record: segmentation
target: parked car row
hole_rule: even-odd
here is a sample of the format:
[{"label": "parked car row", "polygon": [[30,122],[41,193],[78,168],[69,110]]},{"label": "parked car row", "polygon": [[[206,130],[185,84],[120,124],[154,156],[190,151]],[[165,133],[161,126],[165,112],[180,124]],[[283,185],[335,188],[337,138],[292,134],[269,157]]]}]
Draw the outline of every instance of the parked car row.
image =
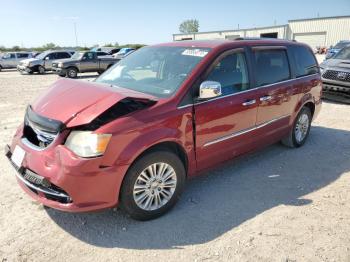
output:
[{"label": "parked car row", "polygon": [[49,50],[42,53],[24,52],[10,52],[3,55],[0,59],[0,70],[5,69],[17,68],[18,72],[31,74],[36,73],[43,74],[47,71],[52,71],[63,77],[64,76],[72,78],[77,77],[78,73],[91,72],[96,72],[100,74],[117,62],[131,53],[136,49],[132,48],[121,48],[123,49],[102,47],[100,48],[93,48],[91,51],[79,52],[67,50]]}]

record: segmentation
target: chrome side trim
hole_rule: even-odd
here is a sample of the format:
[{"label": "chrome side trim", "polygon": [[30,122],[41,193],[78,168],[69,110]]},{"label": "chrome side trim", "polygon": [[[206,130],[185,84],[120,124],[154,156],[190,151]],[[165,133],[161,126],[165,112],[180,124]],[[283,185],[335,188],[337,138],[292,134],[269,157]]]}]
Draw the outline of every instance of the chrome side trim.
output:
[{"label": "chrome side trim", "polygon": [[71,198],[68,195],[51,190],[53,191],[51,191],[40,188],[32,184],[26,180],[17,172],[16,173],[16,177],[22,182],[29,187],[37,191],[39,191],[46,194],[53,195],[59,197],[64,197],[68,199]]},{"label": "chrome side trim", "polygon": [[297,78],[294,78],[278,82],[271,84],[261,86],[250,89],[236,93],[226,95],[200,102],[192,104],[189,104],[178,107],[176,108],[178,109],[187,108],[185,107],[196,105],[205,103],[220,99],[232,96],[238,95],[252,91],[262,88],[264,88],[272,86],[278,84],[289,82],[295,80],[297,80],[312,76],[317,75],[320,73],[315,73],[313,74]]},{"label": "chrome side trim", "polygon": [[239,136],[244,134],[258,129],[268,125],[284,118],[289,117],[291,116],[289,115],[283,115],[283,116],[276,118],[273,119],[256,126],[239,131],[226,136],[224,136],[208,142],[203,145],[203,147],[206,147],[223,141]]}]

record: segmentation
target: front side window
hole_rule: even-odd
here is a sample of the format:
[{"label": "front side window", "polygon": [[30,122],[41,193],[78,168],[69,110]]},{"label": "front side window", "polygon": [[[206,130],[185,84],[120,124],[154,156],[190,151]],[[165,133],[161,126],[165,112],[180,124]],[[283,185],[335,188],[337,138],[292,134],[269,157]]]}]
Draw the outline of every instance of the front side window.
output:
[{"label": "front side window", "polygon": [[2,56],[4,57],[1,58],[6,59],[15,59],[16,57],[17,56],[13,53],[8,53]]},{"label": "front side window", "polygon": [[90,52],[86,52],[88,53],[85,53],[83,58],[87,60],[90,60],[94,59],[94,53]]},{"label": "front side window", "polygon": [[245,90],[249,88],[249,81],[247,68],[244,53],[238,52],[240,53],[233,53],[226,56],[220,60],[209,74],[206,79],[208,81],[215,81],[220,83],[221,87],[222,95],[227,95],[240,92]]},{"label": "front side window", "polygon": [[272,84],[286,80],[290,79],[290,70],[286,50],[282,49],[276,49],[274,50],[255,50],[254,55],[256,67],[256,78],[257,86],[262,86]]},{"label": "front side window", "polygon": [[27,53],[17,53],[17,58],[28,58],[29,54]]},{"label": "front side window", "polygon": [[211,50],[207,48],[181,47],[169,46],[159,46],[157,47],[146,47],[139,49],[116,64],[108,71],[95,80],[96,82],[109,84],[115,86],[115,88],[121,87],[153,95],[159,97],[169,97],[176,92],[183,82],[191,73],[195,67],[208,53]]},{"label": "front side window", "polygon": [[300,77],[318,73],[318,66],[316,61],[313,55],[309,49],[305,47],[301,46],[292,46],[291,49],[295,62],[296,66],[296,77]]}]

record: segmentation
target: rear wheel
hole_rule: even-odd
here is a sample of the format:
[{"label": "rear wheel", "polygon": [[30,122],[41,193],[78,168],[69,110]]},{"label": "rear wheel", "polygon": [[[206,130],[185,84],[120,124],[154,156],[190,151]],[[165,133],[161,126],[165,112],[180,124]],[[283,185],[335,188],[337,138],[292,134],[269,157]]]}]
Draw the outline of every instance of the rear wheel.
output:
[{"label": "rear wheel", "polygon": [[292,129],[286,138],[282,139],[282,143],[287,146],[292,147],[299,147],[303,145],[306,141],[310,131],[311,125],[312,115],[310,109],[307,107],[303,107],[296,118]]},{"label": "rear wheel", "polygon": [[123,209],[133,218],[139,220],[148,220],[156,218],[162,215],[168,211],[174,206],[183,190],[185,182],[185,169],[183,163],[176,154],[166,151],[157,151],[146,154],[139,159],[132,165],[127,173],[122,185],[120,198]]},{"label": "rear wheel", "polygon": [[76,78],[78,74],[78,70],[76,68],[70,67],[72,68],[68,68],[67,71],[67,76],[70,78]]},{"label": "rear wheel", "polygon": [[45,68],[44,67],[40,65],[39,67],[38,65],[38,73],[40,74],[44,74],[45,72]]}]

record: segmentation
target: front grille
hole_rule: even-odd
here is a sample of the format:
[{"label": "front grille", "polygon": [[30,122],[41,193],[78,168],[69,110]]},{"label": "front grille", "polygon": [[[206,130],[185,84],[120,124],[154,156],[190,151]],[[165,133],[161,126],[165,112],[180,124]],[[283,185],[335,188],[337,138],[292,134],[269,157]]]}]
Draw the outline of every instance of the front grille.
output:
[{"label": "front grille", "polygon": [[59,67],[58,66],[58,63],[52,63],[52,67],[55,68]]},{"label": "front grille", "polygon": [[40,127],[37,126],[33,123],[27,119],[24,123],[23,136],[23,138],[27,139],[31,144],[40,148],[45,148],[51,144],[55,139],[57,137],[58,133],[51,133],[43,131]]},{"label": "front grille", "polygon": [[28,106],[24,120],[23,135],[22,140],[23,138],[24,142],[28,142],[36,148],[43,149],[49,146],[53,142],[60,132],[64,127],[63,123],[56,120],[46,118],[37,114]]},{"label": "front grille", "polygon": [[346,72],[339,71],[333,70],[328,70],[324,73],[323,73],[322,77],[326,79],[335,80],[339,81],[350,82],[350,73]]}]

